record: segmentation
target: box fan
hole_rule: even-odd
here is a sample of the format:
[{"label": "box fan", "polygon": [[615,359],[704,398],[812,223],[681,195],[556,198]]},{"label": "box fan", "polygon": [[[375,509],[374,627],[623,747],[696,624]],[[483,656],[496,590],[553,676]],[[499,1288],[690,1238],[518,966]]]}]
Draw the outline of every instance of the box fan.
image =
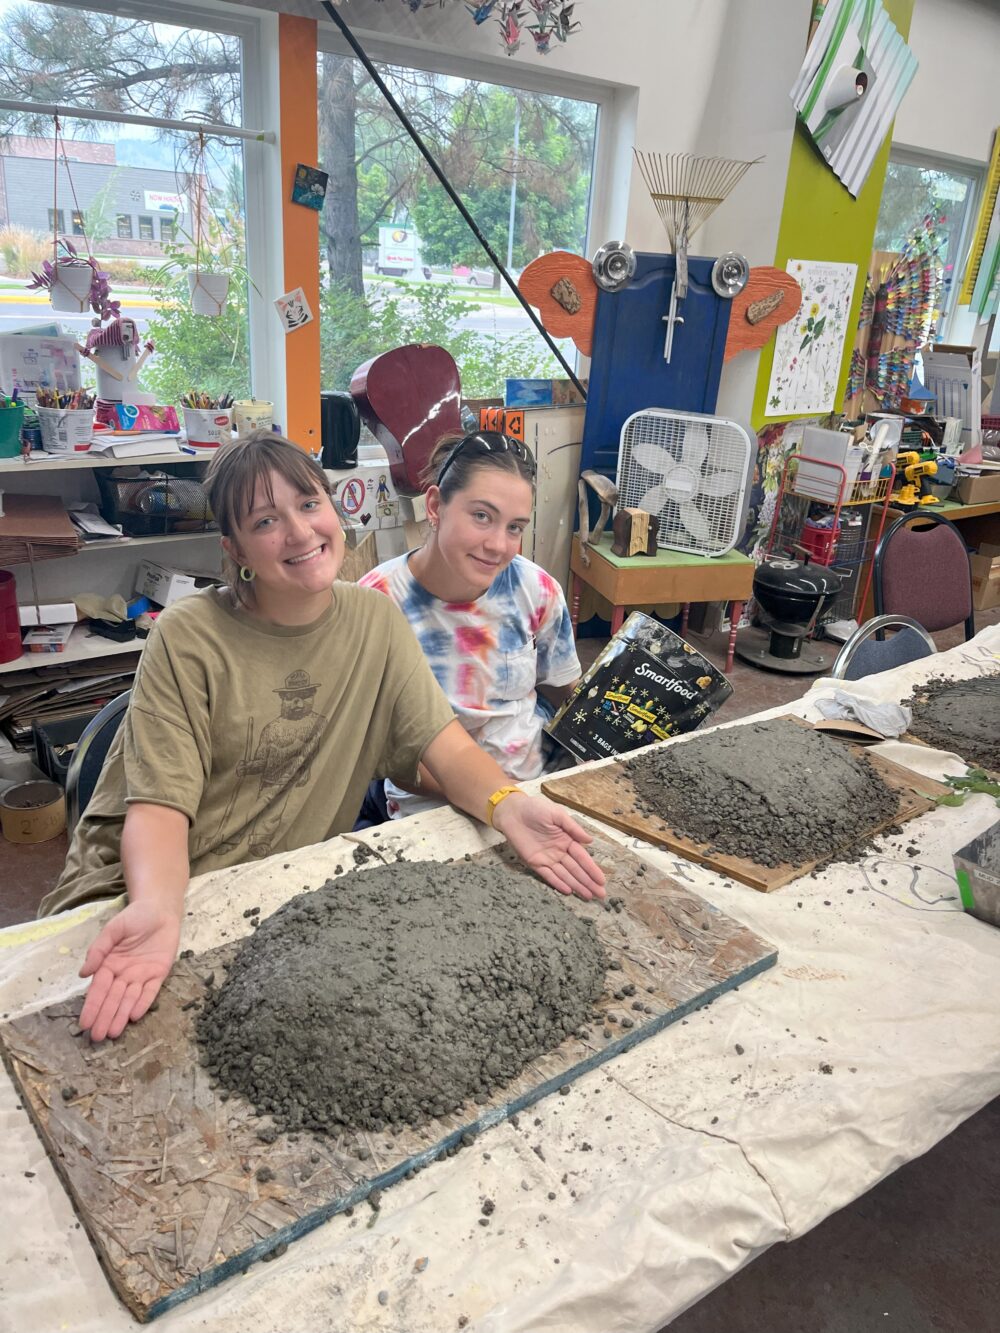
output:
[{"label": "box fan", "polygon": [[639,508],[659,518],[658,547],[706,556],[720,556],[730,551],[742,535],[753,446],[749,435],[739,424],[725,418],[653,408],[637,412],[626,420],[621,435],[617,477],[620,507]]}]

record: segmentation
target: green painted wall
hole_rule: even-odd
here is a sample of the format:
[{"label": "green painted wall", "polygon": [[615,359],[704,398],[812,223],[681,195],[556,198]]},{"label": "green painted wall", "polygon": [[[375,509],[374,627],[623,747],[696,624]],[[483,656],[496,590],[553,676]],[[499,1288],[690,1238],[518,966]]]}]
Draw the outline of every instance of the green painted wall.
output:
[{"label": "green painted wall", "polygon": [[[848,324],[850,331],[856,329],[883,188],[892,137],[891,128],[858,198],[854,199],[822,159],[801,124],[797,122],[793,138],[774,266],[783,269],[790,258],[857,264],[858,273]],[[761,352],[753,408],[753,426],[758,431],[767,423],[794,418],[764,416],[774,354],[773,337]],[[907,39],[916,0],[884,0],[885,7],[902,36]],[[854,338],[852,333],[845,346],[836,400],[838,406],[843,400]],[[811,3],[805,3],[802,9],[811,10]]]}]

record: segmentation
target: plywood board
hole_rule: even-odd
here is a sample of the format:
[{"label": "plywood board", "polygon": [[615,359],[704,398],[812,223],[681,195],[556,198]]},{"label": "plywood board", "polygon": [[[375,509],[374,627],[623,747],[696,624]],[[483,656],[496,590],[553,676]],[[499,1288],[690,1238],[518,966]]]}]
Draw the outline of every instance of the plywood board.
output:
[{"label": "plywood board", "polygon": [[[585,769],[543,782],[542,791],[552,799],[656,845],[660,845],[694,862],[708,867],[762,892],[771,892],[810,872],[830,856],[799,865],[783,864],[776,867],[765,867],[745,858],[724,855],[670,828],[660,820],[642,813],[636,793],[620,761],[591,770]],[[904,822],[933,808],[937,797],[950,791],[944,785],[923,777],[877,754],[868,752],[866,756],[889,786],[900,794],[900,810],[892,817],[871,828],[869,837],[893,825]],[[833,857],[847,853],[849,844],[835,850]],[[851,749],[860,754],[861,748],[852,744]]]},{"label": "plywood board", "polygon": [[[161,993],[157,1008],[116,1042],[93,1047],[76,1026],[79,998],[0,1025],[0,1049],[116,1292],[139,1320],[148,1320],[238,1271],[449,1150],[638,1043],[776,963],[774,948],[626,849],[595,834],[594,853],[608,875],[611,906],[565,899],[566,909],[593,919],[614,968],[608,972],[606,994],[593,1008],[597,1019],[536,1063],[484,1105],[470,1102],[457,1113],[398,1134],[343,1134],[339,1138],[278,1134],[239,1097],[224,1099],[198,1062],[191,1029],[210,973],[219,985],[236,943],[178,962]],[[514,874],[513,854],[505,847],[481,854],[486,862],[504,862]],[[257,1180],[264,1166],[274,1177]]]}]

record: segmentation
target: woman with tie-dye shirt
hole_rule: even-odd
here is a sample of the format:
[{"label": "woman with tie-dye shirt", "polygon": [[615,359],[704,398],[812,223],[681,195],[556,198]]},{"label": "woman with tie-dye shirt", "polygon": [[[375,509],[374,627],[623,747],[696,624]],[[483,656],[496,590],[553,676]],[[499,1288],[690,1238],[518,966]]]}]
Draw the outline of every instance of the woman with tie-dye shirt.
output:
[{"label": "woman with tie-dye shirt", "polygon": [[[561,588],[547,572],[518,553],[533,506],[535,465],[530,450],[520,442],[490,431],[440,443],[429,461],[426,476],[434,479],[425,496],[430,535],[422,548],[383,563],[359,582],[388,595],[408,618],[433,671],[466,730],[515,782],[535,778],[560,758],[541,729],[581,676],[569,615]],[[431,777],[421,770],[420,793],[404,792],[387,781],[385,791],[389,814],[395,818],[442,803]]]}]

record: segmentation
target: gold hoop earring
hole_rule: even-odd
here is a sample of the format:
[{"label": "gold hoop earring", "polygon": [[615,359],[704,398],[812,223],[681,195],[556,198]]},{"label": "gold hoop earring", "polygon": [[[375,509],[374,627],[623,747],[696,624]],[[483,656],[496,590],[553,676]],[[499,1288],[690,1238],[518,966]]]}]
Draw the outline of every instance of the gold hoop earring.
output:
[{"label": "gold hoop earring", "polygon": [[245,566],[240,566],[239,573],[240,580],[246,583],[251,583],[255,577],[255,571],[249,567]]}]

